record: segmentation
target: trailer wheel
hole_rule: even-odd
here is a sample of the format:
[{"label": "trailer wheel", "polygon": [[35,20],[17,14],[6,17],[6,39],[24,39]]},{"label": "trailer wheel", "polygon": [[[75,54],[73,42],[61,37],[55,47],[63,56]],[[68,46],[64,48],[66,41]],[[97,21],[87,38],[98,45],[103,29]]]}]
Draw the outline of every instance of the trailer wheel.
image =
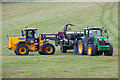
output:
[{"label": "trailer wheel", "polygon": [[91,56],[95,56],[96,54],[96,49],[94,45],[95,44],[88,44],[87,49],[87,55]]},{"label": "trailer wheel", "polygon": [[15,51],[15,54],[18,55],[28,55],[29,51],[29,50],[28,46],[24,44],[20,44]]},{"label": "trailer wheel", "polygon": [[55,51],[55,47],[51,44],[46,44],[43,48],[43,53],[42,51],[43,54],[41,55],[53,55]]},{"label": "trailer wheel", "polygon": [[67,50],[66,46],[61,46],[60,49],[61,54],[62,53],[66,53],[67,51]]},{"label": "trailer wheel", "polygon": [[83,40],[79,40],[78,43],[77,47],[78,45],[78,54],[80,55],[84,55],[85,54],[84,51],[84,44]]},{"label": "trailer wheel", "polygon": [[110,43],[109,45],[110,47],[110,51],[105,51],[104,54],[106,56],[112,56],[113,54],[113,47]]}]

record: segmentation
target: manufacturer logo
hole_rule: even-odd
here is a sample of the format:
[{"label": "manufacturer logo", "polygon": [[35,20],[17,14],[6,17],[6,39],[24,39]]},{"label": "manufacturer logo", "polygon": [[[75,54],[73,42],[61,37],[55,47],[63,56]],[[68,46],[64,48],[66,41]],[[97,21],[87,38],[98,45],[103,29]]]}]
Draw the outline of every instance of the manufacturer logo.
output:
[{"label": "manufacturer logo", "polygon": [[29,41],[32,43],[34,43],[34,41],[32,40]]}]

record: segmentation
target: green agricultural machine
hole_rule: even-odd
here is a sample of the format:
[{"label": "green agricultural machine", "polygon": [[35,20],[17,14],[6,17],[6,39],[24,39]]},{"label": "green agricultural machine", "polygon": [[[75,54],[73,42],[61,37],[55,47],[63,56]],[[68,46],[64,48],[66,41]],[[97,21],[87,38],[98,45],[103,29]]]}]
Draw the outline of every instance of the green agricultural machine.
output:
[{"label": "green agricultural machine", "polygon": [[112,56],[113,54],[113,48],[109,41],[108,37],[108,33],[106,29],[104,29],[104,25],[102,28],[88,28],[88,27],[84,29],[84,36],[82,37],[81,38],[78,42],[78,54],[83,55],[87,54],[88,55],[90,56],[101,55],[104,53],[105,56]]}]

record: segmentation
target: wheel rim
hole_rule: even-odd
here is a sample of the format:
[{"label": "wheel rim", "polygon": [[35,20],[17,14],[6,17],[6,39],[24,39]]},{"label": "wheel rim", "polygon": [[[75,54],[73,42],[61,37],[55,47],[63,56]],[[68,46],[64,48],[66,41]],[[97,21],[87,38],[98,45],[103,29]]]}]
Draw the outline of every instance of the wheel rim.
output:
[{"label": "wheel rim", "polygon": [[82,44],[80,42],[79,47],[79,52],[82,53]]},{"label": "wheel rim", "polygon": [[26,48],[25,47],[21,47],[19,50],[19,51],[21,54],[25,54],[26,52]]},{"label": "wheel rim", "polygon": [[53,50],[54,49],[50,46],[48,46],[47,48],[46,46],[46,51],[47,53],[51,53]]},{"label": "wheel rim", "polygon": [[91,47],[89,45],[88,49],[88,53],[90,56],[91,52]]}]

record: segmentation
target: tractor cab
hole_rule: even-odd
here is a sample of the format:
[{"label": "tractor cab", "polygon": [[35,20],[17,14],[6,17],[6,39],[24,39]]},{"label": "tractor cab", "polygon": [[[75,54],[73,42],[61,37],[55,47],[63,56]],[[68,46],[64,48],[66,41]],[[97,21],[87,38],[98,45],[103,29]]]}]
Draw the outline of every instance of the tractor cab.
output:
[{"label": "tractor cab", "polygon": [[94,37],[104,37],[108,39],[108,33],[106,29],[102,28],[86,28],[85,27],[84,32],[85,37],[89,37],[87,38]]},{"label": "tractor cab", "polygon": [[91,38],[89,37],[96,37],[94,36],[98,37],[101,37],[102,35],[102,30],[99,28],[86,28],[85,30],[84,28],[85,37]]},{"label": "tractor cab", "polygon": [[[108,42],[108,34],[106,29],[102,28],[85,28],[84,31],[84,38],[86,42],[86,44],[91,43],[95,43],[95,41],[103,41],[101,42],[105,41],[103,42]],[[96,44],[97,44],[97,43],[96,42]]]}]

